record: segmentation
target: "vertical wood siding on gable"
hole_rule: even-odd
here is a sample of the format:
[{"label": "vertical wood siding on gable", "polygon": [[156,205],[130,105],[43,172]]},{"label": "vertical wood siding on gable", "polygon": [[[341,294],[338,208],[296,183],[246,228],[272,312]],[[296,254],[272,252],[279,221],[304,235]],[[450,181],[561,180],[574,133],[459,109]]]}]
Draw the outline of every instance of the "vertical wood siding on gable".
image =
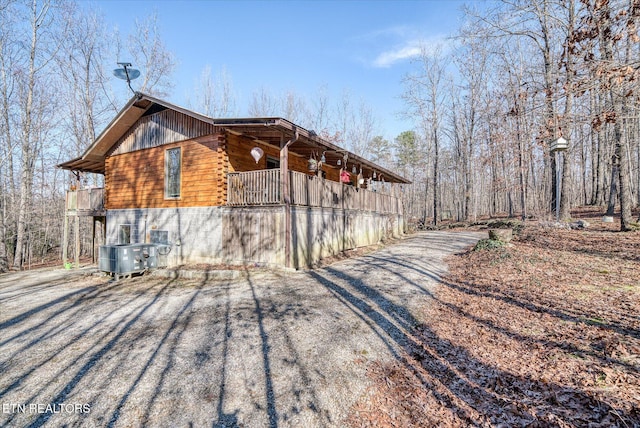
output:
[{"label": "vertical wood siding on gable", "polygon": [[215,126],[171,109],[169,109],[147,116],[140,118],[122,138],[118,142],[110,155],[118,155],[139,150],[147,149],[171,143],[190,139],[205,135],[212,134],[216,132]]}]

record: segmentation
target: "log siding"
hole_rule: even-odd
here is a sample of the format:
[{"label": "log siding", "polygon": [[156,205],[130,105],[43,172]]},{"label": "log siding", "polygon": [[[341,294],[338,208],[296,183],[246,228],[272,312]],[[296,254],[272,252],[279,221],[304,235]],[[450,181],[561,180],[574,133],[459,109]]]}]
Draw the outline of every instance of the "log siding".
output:
[{"label": "log siding", "polygon": [[[202,137],[195,139],[108,157],[106,161],[105,188],[106,209],[147,208],[162,208],[212,206],[224,205],[225,199],[226,175],[220,167],[220,158],[224,156],[219,147],[219,135],[211,135],[206,138]],[[180,199],[165,199],[165,150],[180,146],[182,154],[181,190]]]},{"label": "log siding", "polygon": [[[105,160],[105,209],[209,207],[229,205],[282,204],[279,171],[265,172],[268,157],[279,159],[280,148],[221,129],[216,133],[183,140],[185,136],[198,134],[210,129],[206,123],[172,110],[167,110],[141,118],[122,140],[122,144]],[[351,195],[352,189],[343,190],[339,181],[339,167],[324,165],[327,180],[321,180],[308,170],[308,158],[289,152],[289,165],[293,187],[292,194],[297,204],[313,206],[350,208],[351,200],[364,198],[365,193]],[[166,151],[174,148],[181,148],[180,196],[172,198],[166,195]],[[238,172],[245,174],[256,173],[255,187],[241,189],[239,178],[232,178],[233,194],[229,193],[229,175]],[[264,155],[257,163],[250,155],[251,149],[257,146],[264,150]],[[360,201],[353,207],[376,208],[376,203]],[[312,186],[313,191],[309,195],[308,181],[305,177],[323,185]],[[344,200],[349,201],[344,207],[342,195],[345,191]],[[340,203],[333,201],[340,193]],[[165,142],[176,137],[179,141]],[[194,126],[195,131],[184,131]],[[186,123],[177,126],[182,119]]]}]

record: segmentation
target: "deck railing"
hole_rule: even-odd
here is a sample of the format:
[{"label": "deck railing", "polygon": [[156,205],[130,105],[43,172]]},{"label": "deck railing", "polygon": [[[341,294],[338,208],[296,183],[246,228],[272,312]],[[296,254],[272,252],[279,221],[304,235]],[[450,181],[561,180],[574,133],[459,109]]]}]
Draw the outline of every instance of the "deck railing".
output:
[{"label": "deck railing", "polygon": [[104,211],[104,188],[93,188],[91,189],[84,189],[73,191],[68,191],[66,199],[66,211],[74,211],[79,215],[103,215]]},{"label": "deck railing", "polygon": [[[290,177],[290,197],[292,205],[332,208],[349,209],[398,214],[402,213],[402,205],[400,199],[395,196],[352,186],[320,178],[316,176],[293,171],[289,171]],[[240,206],[280,204],[283,202],[280,196],[280,169],[275,169],[246,172],[228,173],[228,205]]]},{"label": "deck railing", "polygon": [[227,204],[235,206],[252,205],[264,205],[277,204],[281,203],[280,190],[280,169],[269,169],[265,170],[231,173],[228,174],[228,199]]}]

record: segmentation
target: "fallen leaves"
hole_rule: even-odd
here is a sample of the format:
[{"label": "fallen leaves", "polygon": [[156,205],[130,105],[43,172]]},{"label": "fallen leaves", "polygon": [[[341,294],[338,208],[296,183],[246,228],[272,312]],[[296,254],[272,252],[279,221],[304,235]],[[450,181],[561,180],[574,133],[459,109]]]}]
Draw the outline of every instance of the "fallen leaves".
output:
[{"label": "fallen leaves", "polygon": [[392,364],[373,363],[368,369],[376,387],[367,400],[356,405],[350,422],[352,426],[418,427],[427,426],[457,427],[466,426],[488,426],[625,427],[640,426],[640,290],[640,234],[597,230],[578,231],[554,230],[528,226],[509,248],[470,252],[448,259],[450,274],[442,283],[432,305],[425,309],[424,319],[430,321],[415,328],[413,346],[407,347],[403,356]]}]

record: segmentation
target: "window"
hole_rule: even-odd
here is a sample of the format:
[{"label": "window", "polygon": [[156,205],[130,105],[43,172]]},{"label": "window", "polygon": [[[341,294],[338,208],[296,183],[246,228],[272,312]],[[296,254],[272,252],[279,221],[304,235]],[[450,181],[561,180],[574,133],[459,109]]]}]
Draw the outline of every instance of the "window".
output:
[{"label": "window", "polygon": [[165,198],[172,199],[180,198],[181,182],[181,148],[173,148],[165,151]]},{"label": "window", "polygon": [[119,236],[118,240],[119,244],[130,244],[131,242],[131,225],[126,224],[128,225],[120,225],[119,228]]},{"label": "window", "polygon": [[280,167],[280,161],[278,158],[270,157],[272,156],[267,156],[266,163],[266,168],[269,169],[276,169]]}]

